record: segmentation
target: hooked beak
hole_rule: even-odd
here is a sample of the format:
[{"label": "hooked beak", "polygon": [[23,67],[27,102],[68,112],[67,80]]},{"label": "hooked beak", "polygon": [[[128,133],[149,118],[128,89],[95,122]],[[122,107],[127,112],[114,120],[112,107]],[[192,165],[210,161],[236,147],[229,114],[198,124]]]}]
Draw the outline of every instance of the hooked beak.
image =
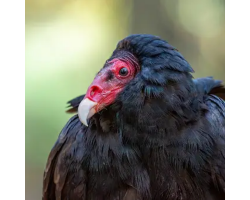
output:
[{"label": "hooked beak", "polygon": [[88,98],[84,98],[86,99],[83,99],[79,105],[78,110],[78,115],[80,120],[84,125],[88,126],[87,120],[93,116],[97,111],[96,112],[96,107],[97,103],[93,101],[92,101]]}]

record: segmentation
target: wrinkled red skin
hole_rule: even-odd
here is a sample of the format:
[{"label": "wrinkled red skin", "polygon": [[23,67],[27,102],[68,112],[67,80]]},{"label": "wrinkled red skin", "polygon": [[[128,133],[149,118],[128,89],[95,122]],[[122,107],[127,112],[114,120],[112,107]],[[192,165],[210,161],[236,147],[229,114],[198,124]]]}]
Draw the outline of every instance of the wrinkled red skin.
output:
[{"label": "wrinkled red skin", "polygon": [[[92,101],[97,102],[97,106],[95,108],[96,112],[113,103],[116,97],[119,93],[125,86],[126,84],[134,78],[136,72],[136,68],[131,63],[127,61],[121,60],[118,58],[116,58],[108,62],[108,66],[102,69],[97,75],[94,80],[89,87],[85,96],[85,98],[87,98],[91,100]],[[125,76],[121,76],[119,73],[120,69],[124,67],[128,68],[128,74]]]}]

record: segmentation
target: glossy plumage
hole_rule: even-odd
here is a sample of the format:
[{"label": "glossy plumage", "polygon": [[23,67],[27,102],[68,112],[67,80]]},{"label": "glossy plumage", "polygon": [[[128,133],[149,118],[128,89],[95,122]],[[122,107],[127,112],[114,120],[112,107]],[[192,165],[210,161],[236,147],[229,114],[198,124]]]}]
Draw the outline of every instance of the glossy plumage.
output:
[{"label": "glossy plumage", "polygon": [[[73,116],[62,130],[49,156],[44,174],[43,193],[43,200],[57,200],[61,199],[80,200],[161,200],[217,200],[225,199],[225,105],[224,101],[225,95],[225,89],[220,82],[210,78],[193,79],[191,75],[193,69],[178,51],[166,42],[157,37],[150,35],[132,35],[119,42],[116,49],[109,60],[118,57],[133,54],[137,60],[140,69],[132,81],[131,80],[117,97],[114,103],[93,116],[90,120],[87,128],[79,120],[77,115]],[[69,101],[70,107],[69,112],[77,111],[77,108],[84,95]]]}]

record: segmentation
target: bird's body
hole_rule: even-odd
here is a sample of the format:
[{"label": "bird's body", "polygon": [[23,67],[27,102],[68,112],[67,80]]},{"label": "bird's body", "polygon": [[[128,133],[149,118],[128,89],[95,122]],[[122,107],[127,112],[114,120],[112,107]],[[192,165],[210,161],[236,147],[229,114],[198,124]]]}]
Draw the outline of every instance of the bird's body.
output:
[{"label": "bird's body", "polygon": [[[224,154],[225,146],[225,111],[224,94],[224,88],[221,83],[210,78],[192,79],[191,73],[192,69],[179,52],[167,43],[157,37],[149,35],[132,35],[121,41],[105,66],[99,73],[86,94],[69,102],[71,106],[70,112],[76,111],[81,112],[84,105],[82,99],[89,99],[93,102],[105,102],[105,110],[103,105],[98,107],[97,113],[90,117],[88,126],[83,125],[81,113],[72,117],[61,132],[56,143],[50,153],[44,175],[43,200],[50,200],[120,200],[218,200],[225,199],[225,158]],[[125,60],[128,65],[128,75],[120,69],[126,67]],[[119,91],[111,95],[105,91],[105,87],[110,91]],[[117,65],[120,70],[117,76],[116,72]]]}]

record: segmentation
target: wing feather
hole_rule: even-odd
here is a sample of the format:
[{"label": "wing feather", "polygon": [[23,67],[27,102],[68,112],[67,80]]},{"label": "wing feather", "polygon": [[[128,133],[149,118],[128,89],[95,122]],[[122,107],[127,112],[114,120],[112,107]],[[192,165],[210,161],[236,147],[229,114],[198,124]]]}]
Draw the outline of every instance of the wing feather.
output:
[{"label": "wing feather", "polygon": [[68,106],[68,110],[65,112],[69,113],[73,113],[77,112],[78,107],[80,103],[83,99],[85,95],[80,95],[82,96],[79,96],[67,102],[69,104]]},{"label": "wing feather", "polygon": [[[86,197],[86,172],[82,168],[82,156],[75,156],[78,152],[82,150],[81,145],[83,144],[82,141],[83,134],[80,127],[82,126],[78,119],[77,115],[74,115],[69,121],[63,129],[60,134],[57,141],[51,151],[49,155],[46,167],[44,174],[43,189],[43,200],[58,200],[65,199],[84,200]],[[77,136],[78,134],[82,137]]]},{"label": "wing feather", "polygon": [[221,197],[218,199],[225,199],[225,102],[219,97],[215,95],[209,95],[207,98],[206,103],[209,109],[209,114],[208,112],[207,118],[211,123],[213,127],[213,134],[216,134],[216,139],[213,152],[212,159],[207,166],[209,172],[211,177],[211,190],[217,195],[215,196]]}]

